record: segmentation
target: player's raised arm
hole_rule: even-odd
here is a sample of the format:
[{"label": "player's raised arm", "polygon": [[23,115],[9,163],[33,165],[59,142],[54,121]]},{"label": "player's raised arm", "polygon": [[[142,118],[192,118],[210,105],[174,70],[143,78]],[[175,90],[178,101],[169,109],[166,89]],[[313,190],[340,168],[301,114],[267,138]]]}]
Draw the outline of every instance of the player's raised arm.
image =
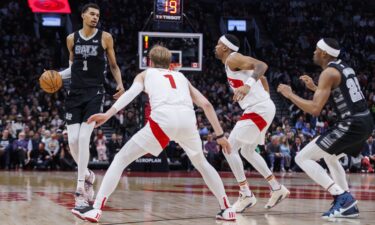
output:
[{"label": "player's raised arm", "polygon": [[266,77],[265,76],[261,76],[260,79],[263,86],[265,90],[269,93],[270,93],[270,90],[268,82]]},{"label": "player's raised arm", "polygon": [[194,103],[203,109],[205,114],[213,128],[216,135],[216,137],[217,143],[221,145],[225,153],[230,154],[231,152],[231,147],[229,143],[224,135],[224,132],[220,124],[214,109],[211,103],[193,86],[189,83],[190,94]]},{"label": "player's raised arm", "polygon": [[123,94],[125,90],[122,81],[121,72],[117,64],[115,54],[114,47],[113,38],[111,34],[107,32],[103,32],[103,39],[106,51],[110,69],[113,76],[116,81],[117,85],[116,90],[118,91],[112,96],[116,99],[117,99]]},{"label": "player's raised arm", "polygon": [[331,90],[335,83],[340,79],[340,75],[336,69],[330,68],[325,69],[320,76],[318,85],[317,89],[314,94],[313,100],[307,100],[300,97],[293,93],[290,87],[281,83],[276,90],[282,94],[282,95],[290,100],[302,110],[315,116],[318,116],[326,103],[330,95]]},{"label": "player's raised arm", "polygon": [[113,105],[111,108],[104,113],[100,113],[93,115],[88,119],[87,123],[96,122],[95,128],[96,127],[98,127],[105,123],[106,121],[114,115],[120,110],[125,107],[137,96],[144,90],[144,77],[147,71],[143,71],[136,76],[131,87],[122,95],[119,98]]}]

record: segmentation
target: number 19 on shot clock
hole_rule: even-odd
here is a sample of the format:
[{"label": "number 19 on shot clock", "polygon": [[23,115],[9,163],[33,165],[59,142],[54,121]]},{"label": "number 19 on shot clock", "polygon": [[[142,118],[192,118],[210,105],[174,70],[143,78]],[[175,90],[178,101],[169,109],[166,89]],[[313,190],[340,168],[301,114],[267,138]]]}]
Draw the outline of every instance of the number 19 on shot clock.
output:
[{"label": "number 19 on shot clock", "polygon": [[154,19],[156,20],[170,22],[182,22],[183,8],[183,0],[155,0],[154,5]]}]

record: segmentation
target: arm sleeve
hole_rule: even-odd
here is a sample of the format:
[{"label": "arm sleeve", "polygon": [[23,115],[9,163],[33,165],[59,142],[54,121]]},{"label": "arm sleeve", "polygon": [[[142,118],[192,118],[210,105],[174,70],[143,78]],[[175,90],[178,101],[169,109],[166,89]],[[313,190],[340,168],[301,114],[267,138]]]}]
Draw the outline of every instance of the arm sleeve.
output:
[{"label": "arm sleeve", "polygon": [[72,61],[69,61],[69,66],[68,68],[64,70],[59,72],[62,78],[62,79],[66,79],[71,78],[71,69]]},{"label": "arm sleeve", "polygon": [[134,82],[130,88],[123,94],[121,96],[114,104],[113,107],[118,111],[125,107],[126,106],[138,95],[143,91],[144,87],[143,83],[139,82]]}]

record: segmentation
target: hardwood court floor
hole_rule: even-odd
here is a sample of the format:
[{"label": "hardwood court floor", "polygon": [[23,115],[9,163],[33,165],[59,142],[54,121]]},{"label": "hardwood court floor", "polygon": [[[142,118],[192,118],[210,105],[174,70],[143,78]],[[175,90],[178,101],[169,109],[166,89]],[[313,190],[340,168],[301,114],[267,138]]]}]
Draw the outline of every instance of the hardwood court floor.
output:
[{"label": "hardwood court floor", "polygon": [[[236,222],[217,223],[214,218],[219,209],[217,202],[205,185],[201,177],[195,172],[188,173],[184,172],[154,173],[127,172],[123,174],[121,181],[113,195],[112,195],[102,216],[101,224],[132,224],[163,225],[167,224],[184,225],[209,225],[213,224],[234,225],[308,225],[316,224],[323,225],[350,225],[354,224],[375,225],[375,174],[349,174],[349,182],[354,196],[359,200],[360,218],[356,219],[345,219],[333,221],[327,221],[320,218],[321,214],[329,208],[332,200],[330,196],[303,173],[295,173],[277,174],[278,179],[290,189],[292,195],[270,211],[263,208],[269,196],[268,186],[264,179],[256,173],[249,173],[248,176],[251,187],[258,199],[257,205],[238,217]],[[0,225],[42,225],[91,224],[75,218],[69,211],[73,204],[73,192],[75,188],[76,172],[0,171]],[[230,173],[225,172],[220,174],[223,179],[227,193],[232,203],[236,200],[238,194],[235,180]],[[103,177],[104,172],[97,171],[96,191],[98,189]]]}]

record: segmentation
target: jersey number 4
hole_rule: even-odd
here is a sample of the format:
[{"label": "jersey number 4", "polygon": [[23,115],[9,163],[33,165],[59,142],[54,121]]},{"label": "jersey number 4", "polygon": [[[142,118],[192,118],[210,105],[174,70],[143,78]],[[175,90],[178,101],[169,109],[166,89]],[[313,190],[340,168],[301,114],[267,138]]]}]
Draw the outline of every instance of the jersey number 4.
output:
[{"label": "jersey number 4", "polygon": [[173,89],[176,89],[176,84],[172,75],[168,74],[163,76],[168,79],[169,79],[170,84]]}]

